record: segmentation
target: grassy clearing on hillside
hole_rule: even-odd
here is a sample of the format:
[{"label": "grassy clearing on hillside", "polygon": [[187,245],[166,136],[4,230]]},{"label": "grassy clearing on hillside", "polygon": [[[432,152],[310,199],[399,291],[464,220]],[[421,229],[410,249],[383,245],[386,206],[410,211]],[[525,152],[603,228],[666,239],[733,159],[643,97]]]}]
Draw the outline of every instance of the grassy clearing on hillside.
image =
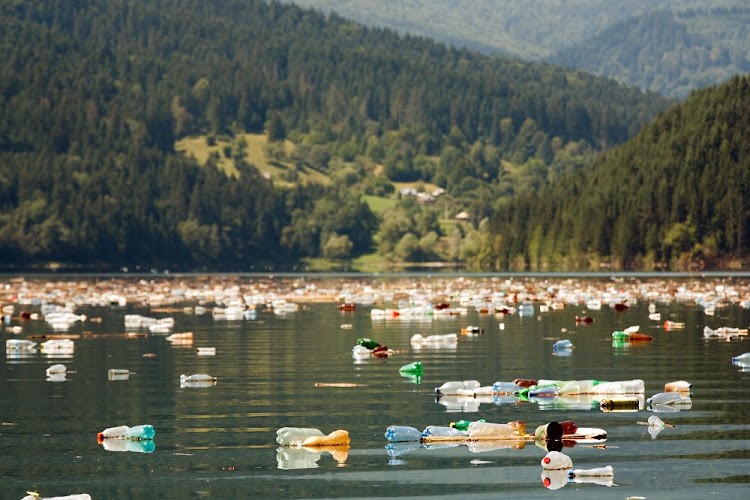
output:
[{"label": "grassy clearing on hillside", "polygon": [[[283,179],[288,176],[290,171],[297,171],[297,182],[327,184],[331,181],[326,175],[311,169],[297,169],[292,162],[280,162],[272,160],[266,155],[265,148],[268,142],[266,134],[252,134],[248,133],[242,134],[247,144],[244,160],[254,166],[261,172],[268,173],[275,183],[289,186],[295,183]],[[212,153],[219,155],[218,166],[228,175],[238,176],[238,172],[235,167],[231,158],[226,158],[224,154],[224,147],[232,145],[228,142],[217,139],[215,145],[209,146],[206,140],[206,135],[183,138],[175,144],[175,150],[189,156],[193,156],[200,165],[205,165]],[[294,144],[287,140],[283,145],[287,156],[294,150]]]},{"label": "grassy clearing on hillside", "polygon": [[385,198],[377,196],[371,195],[363,195],[362,199],[368,206],[372,212],[379,215],[386,211],[386,210],[394,208],[397,204],[398,200],[390,198]]}]

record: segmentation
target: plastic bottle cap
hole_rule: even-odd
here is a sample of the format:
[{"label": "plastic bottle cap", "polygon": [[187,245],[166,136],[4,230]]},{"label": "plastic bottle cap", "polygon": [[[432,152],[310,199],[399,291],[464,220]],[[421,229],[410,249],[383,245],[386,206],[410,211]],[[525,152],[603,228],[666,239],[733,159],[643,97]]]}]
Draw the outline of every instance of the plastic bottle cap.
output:
[{"label": "plastic bottle cap", "polygon": [[98,432],[100,433],[97,433],[97,442],[98,444],[102,444],[104,439],[104,436],[102,432]]}]

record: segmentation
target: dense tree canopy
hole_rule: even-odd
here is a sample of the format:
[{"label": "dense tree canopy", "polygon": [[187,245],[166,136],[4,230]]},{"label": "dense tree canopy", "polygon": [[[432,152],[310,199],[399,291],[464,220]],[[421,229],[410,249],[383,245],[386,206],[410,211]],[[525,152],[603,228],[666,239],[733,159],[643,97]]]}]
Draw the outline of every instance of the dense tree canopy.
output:
[{"label": "dense tree canopy", "polygon": [[557,184],[520,197],[500,208],[493,218],[485,253],[474,264],[481,267],[536,269],[565,268],[597,268],[601,265],[621,269],[678,268],[682,269],[723,267],[743,260],[750,248],[750,204],[748,200],[750,178],[750,76],[734,78],[725,85],[694,93],[685,103],[665,113],[632,141],[615,149],[584,175],[569,176]]},{"label": "dense tree canopy", "polygon": [[[586,164],[595,152],[628,140],[670,101],[579,72],[445,47],[432,41],[364,27],[338,18],[262,0],[85,0],[70,2],[47,0],[1,0],[0,13],[0,254],[5,262],[55,259],[86,262],[174,262],[210,266],[243,266],[258,261],[275,261],[318,255],[340,256],[368,251],[377,224],[366,206],[339,189],[310,186],[292,189],[275,186],[244,161],[241,133],[266,131],[276,144],[287,137],[297,144],[294,161],[303,167],[329,174],[336,163],[362,157],[381,163],[392,180],[428,180],[469,201],[475,192],[509,195],[540,186]],[[237,176],[225,176],[211,160],[204,167],[174,151],[175,140],[194,134],[235,137],[224,153],[234,162]],[[476,207],[490,216],[492,206]],[[346,180],[346,168],[335,173]]]}]

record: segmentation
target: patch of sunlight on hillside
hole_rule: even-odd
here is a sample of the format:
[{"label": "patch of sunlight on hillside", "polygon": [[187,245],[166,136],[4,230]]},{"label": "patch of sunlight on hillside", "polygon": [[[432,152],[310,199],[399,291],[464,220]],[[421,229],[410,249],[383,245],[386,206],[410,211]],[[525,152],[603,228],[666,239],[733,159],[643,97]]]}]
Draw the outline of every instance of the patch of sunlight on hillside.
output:
[{"label": "patch of sunlight on hillside", "polygon": [[[244,158],[247,163],[254,166],[262,173],[267,173],[273,180],[275,184],[290,186],[299,182],[306,183],[314,182],[321,184],[328,184],[331,180],[323,173],[307,168],[298,169],[291,161],[276,161],[268,157],[265,150],[268,141],[266,134],[255,134],[247,133],[243,135],[247,145]],[[216,139],[214,146],[207,145],[206,135],[187,137],[175,143],[175,150],[189,156],[193,156],[200,165],[205,165],[212,154],[217,160],[217,165],[228,175],[238,176],[239,174],[231,158],[226,158],[224,152],[226,147],[232,145],[228,141]],[[288,140],[284,142],[284,150],[287,158],[294,149],[294,144]]]}]

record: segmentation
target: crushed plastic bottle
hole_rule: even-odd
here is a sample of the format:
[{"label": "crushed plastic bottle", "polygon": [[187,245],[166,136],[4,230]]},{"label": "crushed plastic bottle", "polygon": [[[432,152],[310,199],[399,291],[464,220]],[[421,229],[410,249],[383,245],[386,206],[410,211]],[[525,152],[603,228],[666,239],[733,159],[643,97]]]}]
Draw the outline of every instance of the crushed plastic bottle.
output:
[{"label": "crushed plastic bottle", "polygon": [[422,436],[422,432],[413,427],[407,426],[392,426],[387,427],[385,434],[385,438],[390,442],[398,442],[419,441]]}]

